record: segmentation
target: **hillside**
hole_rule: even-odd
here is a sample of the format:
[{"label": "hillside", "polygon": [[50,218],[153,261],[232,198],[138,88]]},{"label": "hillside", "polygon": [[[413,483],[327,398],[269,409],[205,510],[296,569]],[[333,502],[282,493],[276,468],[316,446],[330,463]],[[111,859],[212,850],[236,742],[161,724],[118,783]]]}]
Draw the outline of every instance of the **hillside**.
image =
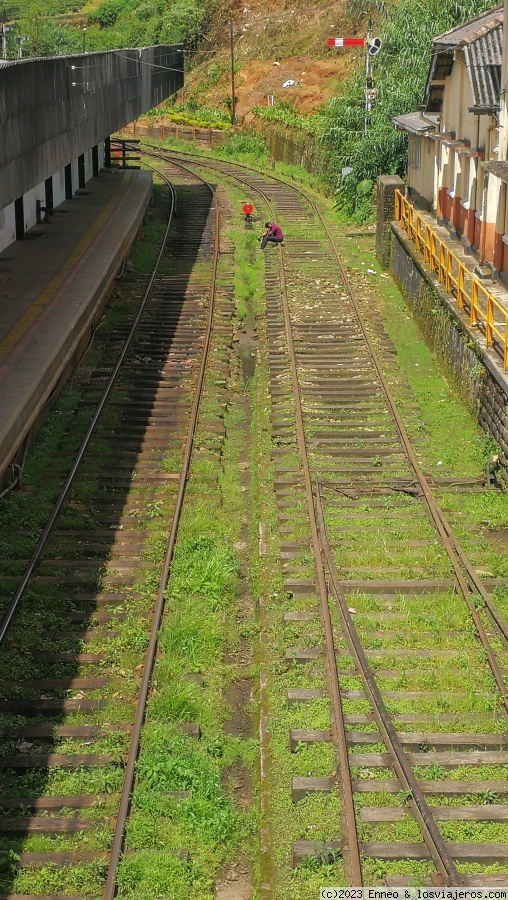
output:
[{"label": "hillside", "polygon": [[[138,3],[134,0],[89,0],[85,3],[69,0],[6,0],[6,18],[18,32],[28,36],[30,41],[23,47],[25,55],[77,52],[83,50],[83,38],[87,51],[124,46],[139,46],[147,43],[184,40],[189,48],[186,55],[189,88],[185,97],[206,97],[206,106],[220,106],[230,94],[229,8],[220,2],[208,2],[205,8],[195,0],[178,0],[172,4],[155,0]],[[338,14],[336,5],[317,3],[310,8],[302,3],[300,9],[288,2],[281,3],[276,15],[266,16],[266,5],[257,0],[252,0],[247,4],[237,3],[232,6],[238,116],[247,117],[252,106],[266,104],[268,95],[286,101],[305,114],[315,112],[321,104],[337,94],[344,75],[355,63],[355,54],[332,51],[326,47],[326,37],[341,33],[355,33],[363,27],[351,11],[354,2]],[[9,55],[15,56],[14,32],[9,37]],[[298,85],[288,88],[281,87],[288,80],[296,81]]]},{"label": "hillside", "polygon": [[[238,4],[233,12],[234,34],[235,88],[238,119],[248,121],[252,107],[266,105],[272,95],[276,103],[282,100],[304,114],[316,113],[323,102],[340,93],[344,74],[356,63],[355,54],[330,50],[326,45],[328,35],[356,32],[358,27],[345,12],[339,19],[336,7],[326,3],[309,8],[303,5],[301,11],[289,2],[281,3],[277,15],[266,16],[266,5],[254,0],[244,5]],[[188,84],[187,95],[197,98],[206,94],[207,105],[220,105],[230,93],[230,51],[227,15],[219,16],[219,22],[212,25],[206,47],[216,47],[214,54],[199,52],[188,55]],[[283,87],[287,81],[294,81],[295,85]]]}]

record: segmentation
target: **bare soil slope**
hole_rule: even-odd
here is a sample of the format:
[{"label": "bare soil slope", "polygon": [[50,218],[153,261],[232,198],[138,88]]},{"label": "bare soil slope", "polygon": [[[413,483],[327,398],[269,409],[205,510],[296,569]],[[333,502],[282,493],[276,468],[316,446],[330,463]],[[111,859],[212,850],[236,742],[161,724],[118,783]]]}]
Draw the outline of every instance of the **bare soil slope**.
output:
[{"label": "bare soil slope", "polygon": [[[274,6],[268,6],[260,0],[252,0],[248,5],[237,5],[233,11],[234,56],[235,60],[235,90],[238,119],[248,121],[252,106],[268,104],[270,95],[277,101],[286,100],[300,112],[307,115],[317,112],[322,103],[339,94],[341,81],[351,68],[362,63],[362,52],[330,49],[326,44],[326,37],[364,35],[364,26],[361,21],[354,21],[346,12],[328,4],[300,8],[287,2],[281,4],[277,14],[273,14]],[[221,106],[231,94],[229,30],[225,13],[213,28],[197,53],[188,57],[190,61],[186,76],[185,100],[191,97],[209,106]],[[288,80],[296,83],[283,87]]]}]

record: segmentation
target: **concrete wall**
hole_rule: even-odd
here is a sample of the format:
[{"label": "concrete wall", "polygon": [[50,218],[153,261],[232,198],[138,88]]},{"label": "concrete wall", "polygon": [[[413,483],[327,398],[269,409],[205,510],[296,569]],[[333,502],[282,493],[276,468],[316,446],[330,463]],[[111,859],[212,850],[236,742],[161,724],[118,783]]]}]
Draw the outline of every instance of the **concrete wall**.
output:
[{"label": "concrete wall", "polygon": [[409,134],[408,178],[407,192],[412,201],[422,210],[435,211],[435,190],[436,154],[437,144],[429,136]]},{"label": "concrete wall", "polygon": [[[44,59],[14,61],[0,67],[0,209],[5,208],[15,200],[43,183],[46,179],[111,134],[161,102],[183,85],[183,54],[179,46],[157,46],[141,49],[134,49]],[[77,185],[77,164],[74,175]]]}]

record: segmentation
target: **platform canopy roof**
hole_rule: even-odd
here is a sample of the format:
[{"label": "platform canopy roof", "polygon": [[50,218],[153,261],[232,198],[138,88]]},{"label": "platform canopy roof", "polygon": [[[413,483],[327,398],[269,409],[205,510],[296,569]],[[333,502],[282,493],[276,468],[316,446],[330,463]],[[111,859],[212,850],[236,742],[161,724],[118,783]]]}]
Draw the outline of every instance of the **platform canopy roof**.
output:
[{"label": "platform canopy roof", "polygon": [[419,112],[413,112],[397,116],[391,118],[396,129],[404,130],[410,133],[420,135],[431,133],[435,131],[439,124],[437,117],[425,117]]}]

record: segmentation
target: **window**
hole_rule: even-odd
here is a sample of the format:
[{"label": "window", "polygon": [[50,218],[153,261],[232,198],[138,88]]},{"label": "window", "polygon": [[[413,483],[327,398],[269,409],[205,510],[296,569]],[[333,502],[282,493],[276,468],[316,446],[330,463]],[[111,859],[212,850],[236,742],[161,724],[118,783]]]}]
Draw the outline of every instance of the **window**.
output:
[{"label": "window", "polygon": [[422,152],[421,154],[422,146],[422,140],[421,136],[416,136],[415,143],[415,161],[414,165],[416,169],[421,168],[421,160]]},{"label": "window", "polygon": [[410,166],[414,169],[421,169],[421,164],[422,149],[421,145],[422,139],[419,135],[410,135],[409,154]]}]

